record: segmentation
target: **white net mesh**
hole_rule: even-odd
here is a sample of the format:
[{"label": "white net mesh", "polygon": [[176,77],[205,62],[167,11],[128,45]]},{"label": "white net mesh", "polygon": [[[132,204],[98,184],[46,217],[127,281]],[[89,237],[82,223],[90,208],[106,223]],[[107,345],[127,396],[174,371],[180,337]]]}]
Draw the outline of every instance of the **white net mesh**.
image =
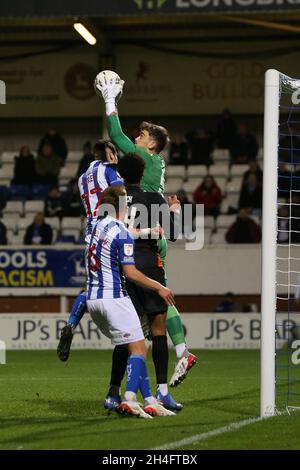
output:
[{"label": "white net mesh", "polygon": [[280,410],[284,408],[290,410],[294,408],[300,408],[300,284],[300,106],[297,102],[300,97],[300,80],[292,79],[280,74],[280,109],[278,159],[278,223],[277,246],[277,302],[276,325],[276,407]]}]

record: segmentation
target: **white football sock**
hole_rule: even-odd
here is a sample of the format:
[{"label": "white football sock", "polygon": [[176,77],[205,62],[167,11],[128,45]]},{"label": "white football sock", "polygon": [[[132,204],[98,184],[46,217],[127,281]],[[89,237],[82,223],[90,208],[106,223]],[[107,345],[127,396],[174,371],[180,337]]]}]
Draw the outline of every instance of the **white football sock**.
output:
[{"label": "white football sock", "polygon": [[134,392],[126,391],[125,394],[125,400],[128,401],[136,401],[136,394]]},{"label": "white football sock", "polygon": [[184,354],[187,348],[185,343],[181,343],[175,346],[176,354],[176,355],[178,359],[182,357]]},{"label": "white football sock", "polygon": [[164,396],[168,394],[168,385],[166,384],[158,384],[158,389],[163,396]]}]

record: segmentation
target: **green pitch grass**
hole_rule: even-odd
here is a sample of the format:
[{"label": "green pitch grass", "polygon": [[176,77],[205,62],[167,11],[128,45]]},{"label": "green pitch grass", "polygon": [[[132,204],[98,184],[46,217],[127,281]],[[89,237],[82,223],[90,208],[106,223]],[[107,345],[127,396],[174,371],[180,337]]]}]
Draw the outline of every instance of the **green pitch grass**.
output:
[{"label": "green pitch grass", "polygon": [[[119,416],[115,414],[108,416],[102,406],[109,378],[111,351],[72,351],[70,361],[64,365],[57,359],[55,351],[15,351],[7,353],[7,365],[0,365],[0,449],[150,449],[224,427],[232,423],[259,416],[259,353],[255,351],[236,351],[198,351],[199,361],[183,384],[173,390],[174,397],[184,404],[184,409],[174,417],[145,420]],[[238,430],[207,438],[185,446],[175,446],[176,449],[300,449],[300,415],[277,417],[251,424]],[[170,373],[174,362],[173,352],[170,358]],[[150,366],[151,379],[154,385],[152,365]]]}]

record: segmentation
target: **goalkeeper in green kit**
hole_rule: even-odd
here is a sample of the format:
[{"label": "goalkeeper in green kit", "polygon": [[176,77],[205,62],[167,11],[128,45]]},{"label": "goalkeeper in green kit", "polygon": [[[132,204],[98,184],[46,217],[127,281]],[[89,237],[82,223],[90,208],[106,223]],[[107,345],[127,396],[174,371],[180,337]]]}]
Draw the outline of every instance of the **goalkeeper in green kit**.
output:
[{"label": "goalkeeper in green kit", "polygon": [[[145,163],[145,168],[143,178],[141,182],[141,188],[145,191],[164,193],[165,162],[160,153],[168,143],[168,134],[165,128],[151,123],[143,122],[140,127],[140,134],[135,140],[135,144],[123,133],[118,115],[117,106],[117,101],[121,97],[124,83],[116,74],[101,72],[95,79],[95,89],[98,94],[102,96],[105,102],[106,109],[108,133],[111,140],[116,146],[120,150],[125,154],[134,153],[142,157]],[[167,330],[176,350],[177,361],[174,372],[170,381],[170,386],[176,386],[182,382],[191,368],[197,361],[197,357],[189,352],[186,345],[183,327],[180,315],[175,306],[169,306],[167,313]],[[166,239],[162,238],[159,242],[160,256],[165,268],[165,261],[168,247]]]}]

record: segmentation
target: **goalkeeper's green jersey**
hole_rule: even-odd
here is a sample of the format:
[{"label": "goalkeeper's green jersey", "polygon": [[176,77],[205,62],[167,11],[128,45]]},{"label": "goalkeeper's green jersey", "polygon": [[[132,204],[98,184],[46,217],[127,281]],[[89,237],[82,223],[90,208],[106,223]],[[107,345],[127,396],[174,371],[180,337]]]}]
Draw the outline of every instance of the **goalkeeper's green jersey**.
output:
[{"label": "goalkeeper's green jersey", "polygon": [[109,136],[111,140],[124,154],[135,153],[142,157],[145,163],[145,168],[143,177],[141,183],[141,188],[148,192],[157,192],[164,193],[165,167],[165,163],[163,157],[158,154],[150,154],[143,148],[137,146],[123,133],[119,119],[117,115],[111,115],[107,117],[107,124]]}]

